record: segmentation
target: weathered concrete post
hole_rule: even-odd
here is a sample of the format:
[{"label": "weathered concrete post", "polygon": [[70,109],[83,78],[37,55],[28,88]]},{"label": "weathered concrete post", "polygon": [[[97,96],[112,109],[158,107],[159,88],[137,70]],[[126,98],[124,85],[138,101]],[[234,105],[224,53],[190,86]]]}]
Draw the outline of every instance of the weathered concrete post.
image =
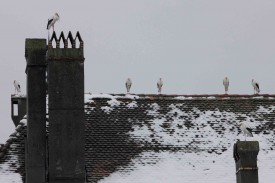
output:
[{"label": "weathered concrete post", "polygon": [[26,114],[27,109],[26,98],[25,96],[13,96],[12,94],[11,99],[11,117],[13,121],[15,126],[17,126],[19,123],[23,118]]},{"label": "weathered concrete post", "polygon": [[[83,47],[75,48],[75,40],[71,40],[72,48],[67,47],[68,42],[65,39],[65,48],[59,48],[59,40],[55,40],[56,42],[57,48],[51,48],[51,41],[49,42],[49,46],[47,54],[48,68],[48,83],[49,105],[49,183],[56,183],[64,182],[73,183],[85,183],[85,160],[84,149],[85,143],[84,132],[85,134],[84,125],[84,58]],[[69,33],[69,38],[72,36]]]},{"label": "weathered concrete post", "polygon": [[46,94],[46,47],[46,39],[26,39],[25,46],[25,55],[27,63],[26,73],[27,75],[27,133],[26,156],[26,183],[45,183],[46,179],[45,161],[46,159]]},{"label": "weathered concrete post", "polygon": [[238,141],[238,142],[234,144],[234,152],[233,152],[236,165],[236,175],[237,183],[258,183],[258,174],[257,161],[257,157],[259,150],[259,142],[257,141]]}]

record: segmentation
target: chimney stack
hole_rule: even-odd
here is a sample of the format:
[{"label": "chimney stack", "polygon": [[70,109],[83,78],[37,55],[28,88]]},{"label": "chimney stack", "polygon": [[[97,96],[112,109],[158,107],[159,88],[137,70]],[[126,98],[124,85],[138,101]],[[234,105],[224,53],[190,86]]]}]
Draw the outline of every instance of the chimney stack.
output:
[{"label": "chimney stack", "polygon": [[236,166],[236,175],[237,183],[258,183],[258,172],[257,161],[257,157],[259,150],[259,142],[257,141],[238,141],[238,142],[234,144],[234,150],[233,155],[235,160]]},{"label": "chimney stack", "polygon": [[[70,31],[66,40],[62,31],[58,40],[54,31],[52,37],[49,42],[47,55],[48,69],[48,77],[49,113],[49,182],[52,183],[66,182],[83,183],[85,182],[85,157],[84,153],[85,139],[84,135],[85,131],[84,124],[84,63],[83,42],[79,33],[77,33],[74,39]],[[76,39],[78,39],[80,43],[79,47],[76,47]],[[60,41],[64,42],[64,48],[60,48]],[[56,48],[51,47],[54,40],[56,43]],[[72,47],[68,48],[69,43]]]},{"label": "chimney stack", "polygon": [[26,156],[26,183],[45,183],[46,179],[46,169],[45,171],[46,163],[46,99],[46,47],[46,39],[26,39],[25,46],[25,56],[27,63],[26,73],[27,75],[27,133]]}]

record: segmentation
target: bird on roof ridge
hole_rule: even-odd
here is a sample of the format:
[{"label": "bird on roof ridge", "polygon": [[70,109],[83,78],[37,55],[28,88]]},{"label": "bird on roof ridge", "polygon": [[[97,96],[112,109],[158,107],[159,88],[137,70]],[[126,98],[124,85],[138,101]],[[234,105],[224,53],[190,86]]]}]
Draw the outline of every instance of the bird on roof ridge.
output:
[{"label": "bird on roof ridge", "polygon": [[21,91],[21,89],[20,85],[18,81],[14,80],[13,85],[14,83],[15,91],[14,95],[18,95]]},{"label": "bird on roof ridge", "polygon": [[246,140],[246,136],[251,137],[253,137],[252,131],[249,127],[248,129],[243,121],[242,123],[241,121],[240,128],[245,137],[245,142]]},{"label": "bird on roof ridge", "polygon": [[228,94],[229,82],[229,80],[226,76],[223,81],[223,83],[225,90],[225,94]]},{"label": "bird on roof ridge", "polygon": [[54,25],[56,22],[56,20],[57,22],[60,18],[58,13],[55,13],[52,17],[48,19],[47,28],[48,31],[52,26],[53,30],[54,32]]},{"label": "bird on roof ridge", "polygon": [[163,84],[162,78],[159,78],[158,83],[157,81],[158,94],[161,94],[161,92]]},{"label": "bird on roof ridge", "polygon": [[130,92],[130,90],[132,83],[132,82],[130,78],[127,78],[125,85],[126,85],[127,94],[131,93]]},{"label": "bird on roof ridge", "polygon": [[253,79],[252,80],[252,85],[254,89],[254,94],[259,94],[260,92],[259,83]]}]

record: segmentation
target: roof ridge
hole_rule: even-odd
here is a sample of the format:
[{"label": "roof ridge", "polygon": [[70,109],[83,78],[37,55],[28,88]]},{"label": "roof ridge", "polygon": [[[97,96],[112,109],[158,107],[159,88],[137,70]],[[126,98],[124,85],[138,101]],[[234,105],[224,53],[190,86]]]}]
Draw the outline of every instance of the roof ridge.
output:
[{"label": "roof ridge", "polygon": [[125,94],[119,93],[121,94],[100,93],[96,94],[97,93],[91,94],[93,93],[85,93],[85,102],[89,101],[89,100],[101,98],[106,99],[133,99],[131,100],[140,99],[172,99],[176,100],[195,99],[275,99],[275,94],[256,94],[258,95],[251,94],[253,95],[245,94],[184,94],[180,95],[176,94]]}]

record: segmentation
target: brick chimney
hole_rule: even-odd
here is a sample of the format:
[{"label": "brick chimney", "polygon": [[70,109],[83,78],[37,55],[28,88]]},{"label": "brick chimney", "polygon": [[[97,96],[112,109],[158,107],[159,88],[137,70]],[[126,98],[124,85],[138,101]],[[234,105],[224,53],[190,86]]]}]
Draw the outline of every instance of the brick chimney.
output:
[{"label": "brick chimney", "polygon": [[[84,132],[85,134],[84,125],[84,63],[83,42],[79,33],[77,33],[74,39],[70,31],[66,39],[62,31],[58,40],[55,32],[54,32],[48,46],[47,58],[48,66],[47,74],[49,102],[49,181],[51,183],[68,182],[81,183],[85,183],[85,169],[84,150],[85,143]],[[60,41],[64,42],[64,48],[60,48]],[[81,44],[77,47],[76,42],[77,38]],[[56,48],[52,48],[52,43],[56,42]],[[68,48],[68,44],[71,44],[71,48]]]},{"label": "brick chimney", "polygon": [[257,161],[257,157],[259,150],[259,142],[257,141],[238,141],[238,142],[234,144],[234,150],[233,155],[235,160],[236,166],[236,175],[237,183],[258,183],[258,172]]},{"label": "brick chimney", "polygon": [[25,46],[25,56],[27,63],[26,73],[27,75],[27,135],[26,154],[26,183],[45,183],[46,179],[46,126],[46,61],[46,39],[26,39]]}]

